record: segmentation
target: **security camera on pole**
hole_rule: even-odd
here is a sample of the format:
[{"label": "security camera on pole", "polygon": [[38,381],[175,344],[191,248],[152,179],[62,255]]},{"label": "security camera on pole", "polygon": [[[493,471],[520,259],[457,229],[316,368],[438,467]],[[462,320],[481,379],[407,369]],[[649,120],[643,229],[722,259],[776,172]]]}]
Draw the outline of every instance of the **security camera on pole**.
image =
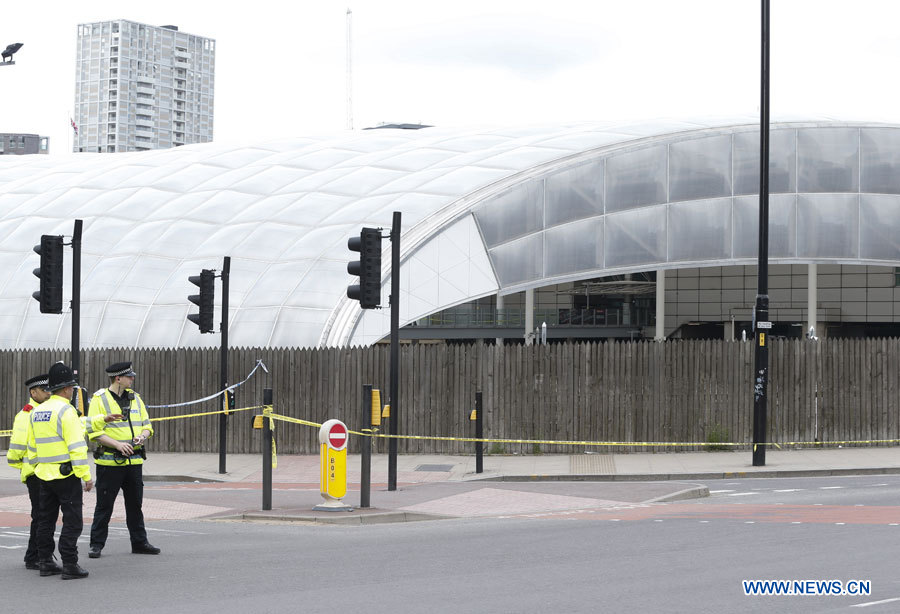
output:
[{"label": "security camera on pole", "polygon": [[[191,313],[186,318],[198,325],[201,334],[214,333],[215,278],[217,277],[215,270],[203,269],[200,275],[188,277],[189,281],[199,287],[199,294],[189,296],[188,300],[199,307],[199,313]],[[223,391],[227,390],[228,346],[229,281],[230,271],[230,257],[225,256],[220,277],[222,281],[222,306],[220,332],[221,336],[220,351],[220,384]],[[226,474],[226,454],[227,414],[221,413],[219,427],[219,474]],[[234,391],[225,391],[223,405],[226,410],[234,407]]]}]

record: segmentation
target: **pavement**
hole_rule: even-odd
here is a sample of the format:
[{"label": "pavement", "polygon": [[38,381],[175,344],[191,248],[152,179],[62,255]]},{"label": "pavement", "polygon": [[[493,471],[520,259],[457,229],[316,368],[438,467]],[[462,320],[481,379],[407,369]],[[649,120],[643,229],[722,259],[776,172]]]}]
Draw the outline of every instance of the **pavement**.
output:
[{"label": "pavement", "polygon": [[[225,521],[284,522],[343,524],[368,524],[452,518],[522,516],[580,510],[613,510],[709,496],[707,481],[728,478],[830,476],[900,473],[900,447],[858,447],[850,448],[767,450],[765,466],[754,467],[750,450],[652,453],[547,455],[484,455],[483,473],[476,473],[476,457],[443,455],[398,455],[396,490],[387,491],[388,455],[372,455],[370,507],[360,508],[360,456],[348,456],[348,491],[342,502],[348,507],[338,512],[312,509],[325,502],[320,493],[318,455],[279,455],[272,476],[271,509],[263,510],[262,455],[227,454],[225,473],[219,473],[218,453],[152,453],[144,466],[145,489],[144,512],[147,521],[192,518]],[[24,526],[30,506],[20,484],[15,484],[16,472],[3,463],[0,467],[0,525]],[[94,502],[93,492],[85,494],[85,518],[89,519]],[[125,520],[120,496],[112,520]]]}]

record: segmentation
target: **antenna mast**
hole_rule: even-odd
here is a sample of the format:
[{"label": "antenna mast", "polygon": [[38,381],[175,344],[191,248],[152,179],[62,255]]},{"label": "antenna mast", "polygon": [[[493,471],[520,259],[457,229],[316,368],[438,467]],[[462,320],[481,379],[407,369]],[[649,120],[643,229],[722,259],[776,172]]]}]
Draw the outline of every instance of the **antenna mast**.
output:
[{"label": "antenna mast", "polygon": [[347,98],[346,102],[347,122],[347,130],[353,130],[353,114],[352,91],[352,10],[348,7],[346,13],[346,92]]}]

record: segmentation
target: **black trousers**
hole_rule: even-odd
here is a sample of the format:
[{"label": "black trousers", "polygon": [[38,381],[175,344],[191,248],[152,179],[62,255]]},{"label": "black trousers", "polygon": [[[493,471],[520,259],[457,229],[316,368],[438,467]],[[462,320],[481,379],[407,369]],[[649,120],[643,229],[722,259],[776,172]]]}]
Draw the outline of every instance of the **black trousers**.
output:
[{"label": "black trousers", "polygon": [[[37,542],[40,508],[40,491],[41,481],[37,476],[32,474],[26,480],[26,484],[31,504],[31,516],[30,535],[24,559],[25,563],[38,563],[39,561]],[[55,541],[51,545],[51,551],[55,550]]]},{"label": "black trousers", "polygon": [[54,550],[53,536],[60,510],[62,512],[63,524],[59,539],[59,552],[63,564],[74,564],[78,562],[77,541],[81,534],[83,527],[82,504],[82,480],[73,474],[63,479],[45,481],[40,479],[40,508],[37,537],[38,556],[40,560],[50,560]]},{"label": "black trousers", "polygon": [[126,513],[126,521],[132,545],[144,544],[148,542],[142,510],[143,487],[142,464],[113,466],[96,465],[97,477],[97,498],[91,530],[90,543],[91,548],[104,548],[108,534],[108,526],[113,510],[114,503],[120,489],[123,494]]}]

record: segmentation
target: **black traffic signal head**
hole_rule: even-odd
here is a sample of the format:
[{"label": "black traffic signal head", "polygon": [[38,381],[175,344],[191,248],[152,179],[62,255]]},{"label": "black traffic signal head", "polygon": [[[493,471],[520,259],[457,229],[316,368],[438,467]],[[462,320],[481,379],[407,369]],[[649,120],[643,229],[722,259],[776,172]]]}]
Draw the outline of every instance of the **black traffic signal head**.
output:
[{"label": "black traffic signal head", "polygon": [[347,295],[351,299],[359,301],[361,308],[366,309],[376,308],[380,305],[381,293],[381,229],[363,228],[359,236],[349,238],[348,243],[349,249],[360,253],[360,260],[348,262],[347,271],[352,275],[359,276],[360,284],[348,286]]},{"label": "black traffic signal head", "polygon": [[213,270],[203,269],[199,276],[190,276],[189,281],[200,288],[200,294],[196,295],[191,295],[188,297],[189,301],[199,306],[200,309],[199,314],[189,314],[186,318],[198,325],[201,333],[212,333],[214,328],[213,323],[214,299],[215,289],[214,281],[215,275]]},{"label": "black traffic signal head", "polygon": [[58,314],[62,313],[63,267],[63,236],[42,235],[40,245],[33,246],[34,251],[40,255],[40,267],[33,270],[33,274],[40,279],[40,290],[31,295],[40,303],[40,313],[53,313]]}]

